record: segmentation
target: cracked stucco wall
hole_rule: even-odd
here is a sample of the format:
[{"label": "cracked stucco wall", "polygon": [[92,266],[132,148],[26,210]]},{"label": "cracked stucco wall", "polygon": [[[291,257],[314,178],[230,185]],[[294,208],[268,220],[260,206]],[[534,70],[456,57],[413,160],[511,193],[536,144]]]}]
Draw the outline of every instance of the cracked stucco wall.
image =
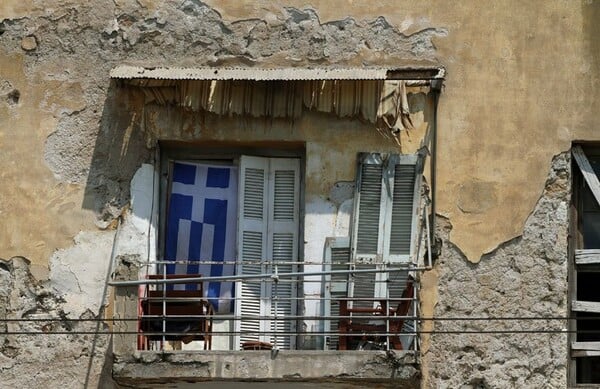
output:
[{"label": "cracked stucco wall", "polygon": [[[452,294],[446,278],[451,270],[464,268],[473,275],[464,281],[472,287],[480,282],[474,274],[502,259],[503,241],[513,245],[527,236],[528,223],[544,188],[551,158],[568,148],[573,140],[600,140],[599,91],[600,57],[598,22],[600,7],[599,1],[547,1],[542,6],[513,0],[494,5],[474,0],[451,4],[441,0],[418,2],[402,0],[393,3],[360,3],[349,0],[310,1],[301,0],[228,2],[187,0],[178,2],[107,0],[86,4],[72,0],[10,0],[0,3],[0,249],[0,258],[28,257],[33,275],[40,280],[55,277],[51,271],[65,265],[77,273],[73,282],[55,279],[55,294],[73,306],[83,308],[62,285],[67,282],[96,285],[107,263],[99,263],[89,275],[71,266],[100,244],[105,252],[113,233],[114,219],[128,208],[130,181],[141,164],[152,160],[143,133],[139,96],[117,88],[108,78],[109,69],[120,63],[181,66],[220,65],[291,66],[324,65],[394,65],[443,64],[449,71],[439,109],[438,210],[453,226],[446,236],[444,257],[428,280],[430,299],[423,302],[426,313],[454,304],[442,299]],[[324,186],[314,181],[314,193],[328,193],[333,181],[352,179],[351,169],[345,167]],[[311,115],[303,125],[316,133],[323,121]],[[103,303],[97,295],[84,297],[81,304],[95,308]],[[440,339],[439,355],[454,347]],[[329,131],[323,145],[340,141]],[[226,131],[217,131],[209,135],[216,139],[227,137]],[[336,146],[340,156],[350,152],[343,143]],[[322,153],[321,144],[314,144],[313,153]],[[388,147],[374,136],[369,141]],[[479,261],[484,253],[481,268],[469,263]],[[554,228],[550,219],[544,228]],[[15,366],[11,377],[19,377]]]},{"label": "cracked stucco wall", "polygon": [[[37,281],[30,272],[30,263],[26,258],[14,257],[8,261],[0,260],[0,318],[23,318],[31,320],[18,322],[0,322],[0,375],[2,379],[2,387],[21,387],[28,388],[43,385],[49,388],[64,387],[77,387],[112,388],[110,370],[106,370],[105,362],[110,360],[106,355],[109,337],[102,333],[106,328],[106,324],[93,321],[99,312],[86,309],[75,312],[69,296],[57,291],[51,283]],[[30,335],[29,332],[61,332],[61,334],[45,335]],[[85,334],[75,334],[75,332],[99,332],[99,335]],[[75,322],[69,320],[73,315],[84,320]],[[98,308],[100,300],[89,306]]]},{"label": "cracked stucco wall", "polygon": [[[434,333],[423,347],[423,363],[427,379],[423,386],[434,388],[464,388],[565,387],[567,370],[567,333],[560,333],[568,328],[566,320],[527,320],[522,318],[563,318],[568,316],[567,285],[568,257],[567,253],[568,213],[571,192],[569,154],[563,153],[554,158],[541,196],[526,222],[523,235],[505,243],[491,253],[484,256],[478,264],[470,264],[457,246],[446,240],[453,227],[447,219],[440,220],[439,234],[445,238],[444,253],[436,267],[438,277],[438,302],[433,313],[436,318],[460,318],[464,320],[437,320]],[[558,333],[443,333],[443,331],[470,331],[558,331]]]}]

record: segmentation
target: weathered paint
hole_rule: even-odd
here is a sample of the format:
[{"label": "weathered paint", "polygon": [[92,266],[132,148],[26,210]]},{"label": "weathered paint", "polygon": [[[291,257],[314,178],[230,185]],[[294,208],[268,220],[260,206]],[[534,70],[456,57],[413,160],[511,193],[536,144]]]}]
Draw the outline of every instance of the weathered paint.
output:
[{"label": "weathered paint", "polygon": [[[448,74],[439,107],[437,210],[453,224],[446,241],[452,249],[449,258],[476,262],[499,245],[523,234],[525,223],[542,193],[552,157],[569,148],[573,140],[600,141],[599,95],[600,53],[600,4],[596,1],[548,1],[540,5],[511,0],[493,4],[473,0],[456,3],[434,0],[421,2],[361,3],[352,0],[255,2],[189,2],[191,14],[172,13],[172,4],[153,1],[105,1],[87,5],[77,1],[7,0],[0,5],[3,32],[0,36],[0,166],[0,257],[25,256],[31,260],[36,277],[45,279],[50,259],[57,249],[66,249],[80,232],[95,231],[94,222],[105,229],[127,207],[130,181],[141,164],[152,160],[146,146],[154,143],[145,137],[138,94],[120,91],[108,80],[108,70],[122,62],[179,66],[214,64],[285,66],[306,66],[312,63],[354,65],[368,64],[398,66],[423,63],[445,65]],[[355,166],[346,162],[365,147],[391,148],[395,146],[357,123],[328,119],[311,113],[290,129],[277,130],[282,137],[307,141],[307,199],[329,193],[334,182],[353,179]],[[245,139],[244,130],[229,120],[219,130],[216,119],[205,128],[207,139]],[[420,127],[402,138],[406,153],[418,149],[425,127]],[[253,137],[268,140],[273,124],[255,125]],[[434,312],[435,290],[424,290],[424,312]],[[423,123],[431,123],[431,110],[423,109]],[[439,283],[428,274],[425,285],[434,288]],[[318,163],[314,157],[331,155]]]}]

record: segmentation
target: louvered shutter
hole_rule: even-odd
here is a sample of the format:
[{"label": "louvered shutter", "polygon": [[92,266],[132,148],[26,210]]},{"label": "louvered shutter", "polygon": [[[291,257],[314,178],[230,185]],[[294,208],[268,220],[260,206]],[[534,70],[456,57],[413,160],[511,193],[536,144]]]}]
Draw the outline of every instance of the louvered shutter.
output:
[{"label": "louvered shutter", "polygon": [[389,227],[389,231],[385,231],[384,246],[384,262],[390,262],[397,263],[401,262],[408,263],[414,256],[418,218],[422,170],[422,157],[418,155],[389,155],[386,168],[390,178],[391,198],[388,198],[387,214],[389,218],[385,227]]},{"label": "louvered shutter", "polygon": [[[269,271],[274,272],[276,267],[278,273],[288,273],[297,271],[297,265],[290,263],[298,260],[299,197],[300,188],[300,163],[298,159],[270,158],[269,199],[269,213],[267,255],[272,261]],[[296,337],[289,334],[296,332],[296,321],[288,319],[280,320],[276,318],[295,315],[296,309],[297,282],[288,278],[283,278],[277,283],[269,283],[270,289],[269,293],[271,297],[269,311],[271,316],[270,327],[271,333],[270,342],[281,349],[294,349]],[[273,333],[289,333],[281,337]]]},{"label": "louvered shutter", "polygon": [[414,254],[414,243],[416,239],[418,204],[422,170],[422,157],[415,155],[389,155],[362,153],[359,157],[359,164],[357,171],[352,236],[352,257],[354,261],[374,261],[375,263],[408,262]]},{"label": "louvered shutter", "polygon": [[380,260],[383,247],[383,221],[385,214],[386,195],[383,191],[384,167],[382,156],[378,154],[361,153],[359,157],[359,164],[357,170],[354,211],[353,213],[352,252],[352,259]]},{"label": "louvered shutter", "polygon": [[[240,206],[238,226],[238,255],[241,262],[238,266],[238,274],[248,275],[274,272],[283,273],[296,272],[297,266],[290,263],[298,260],[299,199],[300,185],[300,163],[298,159],[263,158],[259,157],[242,156],[240,160]],[[295,322],[284,318],[296,313],[297,284],[284,277],[276,286],[271,280],[245,280],[236,290],[236,314],[247,318],[255,316],[256,320],[241,320],[236,322],[236,332],[242,332],[235,339],[236,348],[246,341],[259,341],[271,343],[282,349],[295,348],[295,336],[288,335],[296,330]],[[273,332],[288,332],[286,336],[276,336]],[[258,320],[258,316],[269,317],[269,320]],[[262,261],[263,264],[246,263]]]},{"label": "louvered shutter", "polygon": [[[268,236],[267,226],[268,218],[268,201],[269,187],[268,183],[269,173],[269,160],[265,158],[242,156],[240,160],[240,167],[238,237],[238,256],[241,263],[238,266],[237,274],[245,275],[267,273],[267,265],[254,263],[263,261],[267,258]],[[268,316],[268,286],[265,281],[257,280],[245,280],[236,287],[235,314],[243,316],[245,320],[237,320],[235,324],[236,334],[235,346],[239,349],[241,344],[248,341],[268,341],[267,336],[258,334],[266,332],[268,323],[263,320],[258,320],[258,316]],[[247,317],[256,317],[256,320],[248,320]]]},{"label": "louvered shutter", "polygon": [[[341,298],[346,298],[348,295],[348,274],[333,274],[324,276],[324,289],[323,314],[325,317],[330,316],[339,316],[340,310],[339,302]],[[326,238],[324,257],[324,271],[349,270],[350,248],[349,239],[344,237]],[[335,335],[326,335],[323,344],[325,350],[337,350],[340,336]],[[323,323],[324,333],[330,332],[337,333],[339,330],[339,320],[335,320],[325,319]]]},{"label": "louvered shutter", "polygon": [[[359,157],[356,185],[352,233],[352,262],[355,269],[383,269],[391,263],[408,263],[414,256],[418,207],[419,203],[422,168],[422,157],[418,155],[401,155],[395,154],[387,155],[375,153],[361,153]],[[373,302],[355,300],[361,298],[388,298],[388,275],[384,273],[355,273],[350,280],[350,296],[355,299],[354,307],[360,306],[369,307],[373,306]],[[390,290],[389,297],[400,296],[404,287],[399,285],[398,290]]]}]

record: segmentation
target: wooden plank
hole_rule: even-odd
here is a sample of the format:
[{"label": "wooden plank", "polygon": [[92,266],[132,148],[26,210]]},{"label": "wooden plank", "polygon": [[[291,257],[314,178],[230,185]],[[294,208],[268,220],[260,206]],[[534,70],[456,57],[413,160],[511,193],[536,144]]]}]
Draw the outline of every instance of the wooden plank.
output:
[{"label": "wooden plank", "polygon": [[574,146],[572,149],[572,154],[585,180],[592,192],[597,202],[600,206],[600,182],[593,170],[592,167],[584,153],[581,146]]},{"label": "wooden plank", "polygon": [[575,261],[577,265],[596,264],[600,264],[600,249],[588,249],[584,250],[580,249],[575,251]]},{"label": "wooden plank", "polygon": [[600,356],[600,350],[575,350],[571,351],[571,357],[575,358],[578,357],[591,357]]},{"label": "wooden plank", "polygon": [[600,302],[593,302],[583,301],[573,300],[571,304],[571,309],[572,311],[581,312],[585,312],[600,313]]},{"label": "wooden plank", "polygon": [[596,341],[592,341],[590,342],[572,342],[571,345],[571,350],[574,351],[581,351],[585,350],[588,351],[600,351],[600,342]]}]

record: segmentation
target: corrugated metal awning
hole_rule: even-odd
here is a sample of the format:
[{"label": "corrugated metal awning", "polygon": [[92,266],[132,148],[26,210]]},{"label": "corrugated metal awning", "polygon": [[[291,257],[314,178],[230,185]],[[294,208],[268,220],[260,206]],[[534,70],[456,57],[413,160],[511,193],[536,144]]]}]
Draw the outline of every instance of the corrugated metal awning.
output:
[{"label": "corrugated metal awning", "polygon": [[265,81],[288,80],[409,80],[424,80],[443,79],[445,75],[445,69],[441,67],[403,68],[381,67],[365,67],[343,68],[324,67],[316,68],[261,68],[239,67],[207,67],[189,68],[167,67],[148,67],[121,65],[111,69],[110,77],[118,79],[132,79],[141,78],[145,79],[196,80],[246,80]]}]

